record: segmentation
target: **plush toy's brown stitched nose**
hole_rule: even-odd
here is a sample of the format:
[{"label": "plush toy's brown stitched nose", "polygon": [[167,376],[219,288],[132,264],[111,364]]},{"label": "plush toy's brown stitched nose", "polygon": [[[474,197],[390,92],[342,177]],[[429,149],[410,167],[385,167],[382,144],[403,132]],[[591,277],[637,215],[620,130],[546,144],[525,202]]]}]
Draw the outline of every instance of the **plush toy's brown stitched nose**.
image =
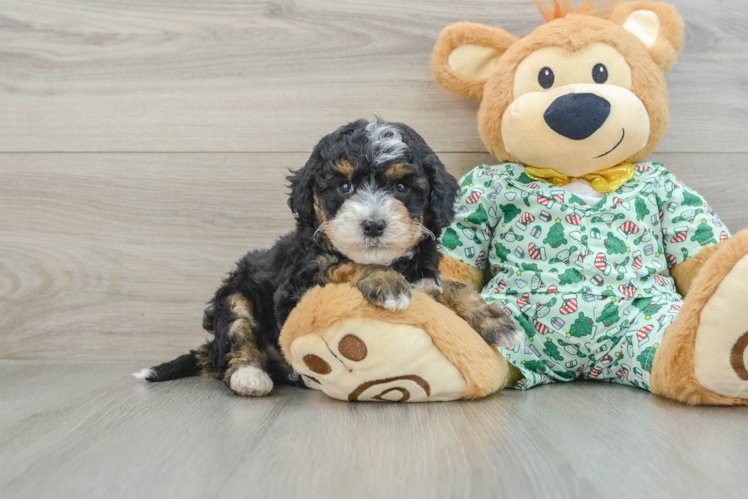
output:
[{"label": "plush toy's brown stitched nose", "polygon": [[372,221],[374,220],[367,220],[362,223],[362,227],[365,235],[369,237],[378,237],[382,235],[386,227],[386,224],[384,220]]},{"label": "plush toy's brown stitched nose", "polygon": [[544,118],[549,127],[561,136],[574,140],[583,140],[595,133],[605,122],[610,114],[611,106],[607,100],[594,94],[588,93],[579,94],[573,93],[558,97],[547,109],[544,114]]}]

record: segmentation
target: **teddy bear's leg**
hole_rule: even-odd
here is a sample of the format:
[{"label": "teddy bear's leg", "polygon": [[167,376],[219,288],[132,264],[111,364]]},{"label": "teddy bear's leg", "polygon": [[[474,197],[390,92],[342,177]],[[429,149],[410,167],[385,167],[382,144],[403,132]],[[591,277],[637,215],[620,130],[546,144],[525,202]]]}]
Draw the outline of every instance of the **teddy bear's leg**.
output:
[{"label": "teddy bear's leg", "polygon": [[691,404],[716,405],[748,405],[748,231],[743,231],[720,245],[700,270],[691,287],[676,321],[668,328],[654,360],[650,382],[654,393]]}]

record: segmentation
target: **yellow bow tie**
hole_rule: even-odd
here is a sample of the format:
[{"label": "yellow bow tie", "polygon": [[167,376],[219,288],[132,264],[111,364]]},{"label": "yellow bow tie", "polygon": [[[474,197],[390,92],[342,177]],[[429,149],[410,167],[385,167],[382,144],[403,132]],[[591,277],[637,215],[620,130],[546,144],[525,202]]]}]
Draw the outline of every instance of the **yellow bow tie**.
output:
[{"label": "yellow bow tie", "polygon": [[526,167],[525,172],[532,179],[549,183],[559,186],[564,186],[576,179],[586,179],[596,191],[603,193],[609,193],[615,191],[635,176],[635,165],[631,164],[623,164],[618,166],[594,172],[576,177],[569,176],[558,172],[552,169],[544,168]]}]

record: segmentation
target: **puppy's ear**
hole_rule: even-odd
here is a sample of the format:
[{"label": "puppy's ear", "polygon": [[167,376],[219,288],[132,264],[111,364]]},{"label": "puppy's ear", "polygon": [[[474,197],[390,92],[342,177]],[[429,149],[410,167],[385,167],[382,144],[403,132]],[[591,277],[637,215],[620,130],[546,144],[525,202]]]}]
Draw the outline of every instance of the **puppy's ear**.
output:
[{"label": "puppy's ear", "polygon": [[316,150],[309,159],[304,167],[291,173],[287,178],[290,184],[291,193],[288,201],[288,205],[299,223],[313,227],[315,222],[314,215],[314,200],[313,183],[314,175],[321,160]]},{"label": "puppy's ear", "polygon": [[446,170],[444,166],[435,153],[431,152],[424,159],[423,164],[430,181],[429,206],[435,220],[435,224],[440,230],[452,223],[454,218],[454,207],[459,191],[459,185],[456,179],[450,174]]}]

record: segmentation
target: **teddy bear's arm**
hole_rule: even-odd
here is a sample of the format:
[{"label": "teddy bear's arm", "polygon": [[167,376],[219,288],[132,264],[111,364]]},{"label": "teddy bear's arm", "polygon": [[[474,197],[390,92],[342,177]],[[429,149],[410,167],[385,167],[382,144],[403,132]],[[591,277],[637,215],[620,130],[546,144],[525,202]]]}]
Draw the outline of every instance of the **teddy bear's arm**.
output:
[{"label": "teddy bear's arm", "polygon": [[467,285],[474,289],[480,293],[487,282],[484,278],[484,271],[471,266],[460,261],[448,255],[443,255],[439,267],[441,273],[447,280],[454,281]]},{"label": "teddy bear's arm", "polygon": [[[497,209],[492,197],[500,189],[494,179],[495,171],[489,166],[479,165],[462,177],[459,181],[461,192],[455,203],[455,218],[442,234],[439,243],[439,251],[442,257],[439,264],[439,272],[449,280],[467,285],[480,293],[486,283],[490,281],[488,261],[487,257],[491,252],[491,238],[501,217],[497,217]],[[476,183],[482,187],[476,187]]]},{"label": "teddy bear's arm", "polygon": [[683,297],[687,295],[692,283],[705,263],[730,236],[729,232],[703,196],[683,183],[671,173],[665,172],[660,180],[660,188],[657,195],[663,233],[662,245],[670,267],[670,275],[674,279],[677,292]]},{"label": "teddy bear's arm", "polygon": [[682,263],[674,267],[670,270],[670,274],[673,278],[675,282],[677,292],[684,297],[687,295],[693,281],[699,273],[701,269],[706,262],[725,242],[721,242],[716,245],[705,247],[695,255]]}]

